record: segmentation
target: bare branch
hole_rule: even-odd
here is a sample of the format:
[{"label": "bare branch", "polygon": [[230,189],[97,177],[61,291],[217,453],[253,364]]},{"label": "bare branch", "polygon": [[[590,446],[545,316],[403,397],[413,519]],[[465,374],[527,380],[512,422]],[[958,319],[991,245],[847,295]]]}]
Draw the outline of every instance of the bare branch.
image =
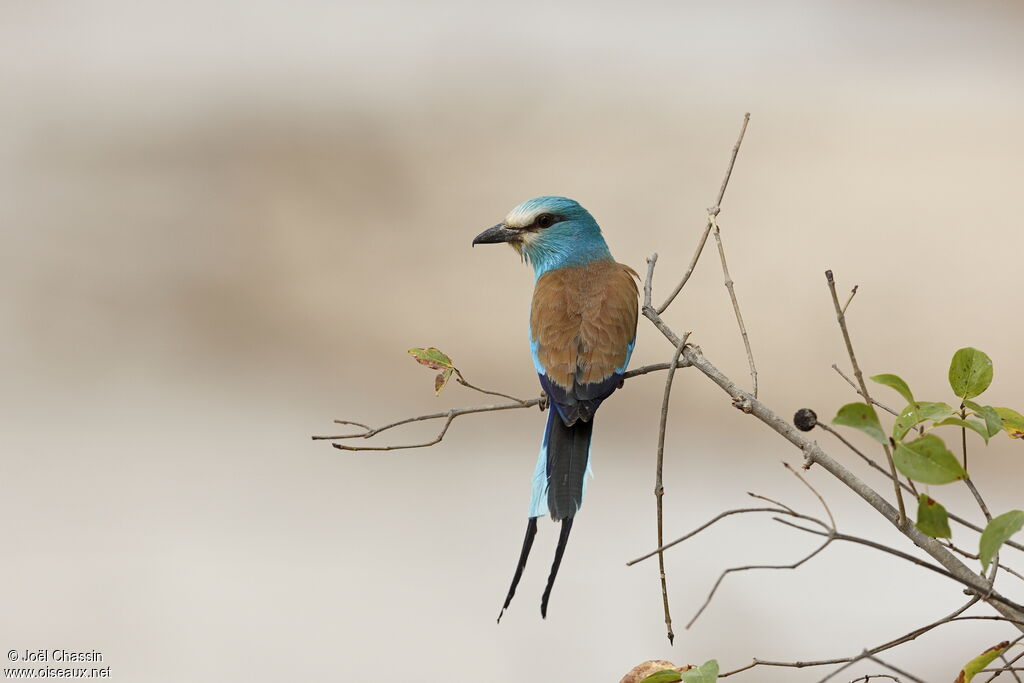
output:
[{"label": "bare branch", "polygon": [[784,514],[792,512],[789,508],[765,507],[757,508],[741,508],[728,510],[717,515],[713,518],[690,532],[643,555],[627,562],[625,566],[631,566],[656,555],[678,544],[695,536],[713,525],[722,519],[737,514],[741,514],[761,512],[767,512],[779,514]]},{"label": "bare branch", "polygon": [[[708,209],[708,218],[705,229],[699,241],[698,245],[687,270],[684,274],[682,279],[665,301],[657,310],[658,315],[664,312],[683,288],[692,274],[710,233],[715,226],[714,218],[720,213],[722,201],[731,176],[732,171],[750,119],[750,113],[745,113],[739,136],[732,150],[730,161],[714,205]],[[649,298],[644,305],[651,305]]]},{"label": "bare branch", "polygon": [[[660,420],[657,450],[655,495],[657,512],[657,538],[659,548],[664,544],[663,529],[663,501],[664,491],[662,474],[663,470],[664,448],[668,417],[670,396],[675,373],[688,334],[684,334],[677,347],[670,363],[665,385]],[[663,607],[668,639],[671,645],[674,640],[674,635],[669,605],[665,567],[663,551],[658,551],[660,582],[663,600]]]},{"label": "bare branch", "polygon": [[865,538],[835,532],[831,533],[810,529],[781,518],[774,518],[777,522],[815,535],[828,536],[835,540],[846,541],[864,545],[901,558],[953,580],[961,583],[970,588],[974,587],[970,584],[963,581],[953,574],[939,566],[929,563],[914,556]]},{"label": "bare branch", "polygon": [[[847,349],[850,360],[860,389],[860,393],[870,405],[871,399],[863,375],[856,358],[847,326],[844,313],[839,303],[832,271],[827,269],[826,276],[828,286],[834,305],[838,321]],[[897,526],[902,528],[907,522],[906,511],[901,489],[898,482],[898,477],[889,444],[885,443],[883,447],[891,473],[899,512]]]},{"label": "bare branch", "polygon": [[816,496],[823,507],[830,521],[830,527],[834,532],[836,529],[836,525],[835,520],[829,507],[824,499],[821,495],[799,472],[794,469],[787,463],[783,462],[784,467],[796,477]]},{"label": "bare branch", "polygon": [[[906,524],[905,513],[903,519],[879,494],[828,454],[816,443],[808,439],[792,425],[757,399],[742,390],[716,367],[704,358],[699,348],[687,345],[683,351],[683,358],[731,397],[733,405],[745,413],[753,415],[801,450],[807,463],[817,463],[868,503],[913,543],[930,555],[959,580],[970,586],[972,593],[980,595],[1002,615],[1016,621],[1024,621],[1024,609],[995,592],[990,582],[972,571],[936,540],[922,533],[913,524]],[[643,313],[675,347],[681,340],[651,306],[644,306]],[[653,267],[648,268],[648,279],[653,278]],[[894,477],[895,484],[898,488],[898,479]]]},{"label": "bare branch", "polygon": [[756,399],[758,392],[757,373],[748,336],[735,292],[734,284],[728,269],[724,248],[716,218],[712,215],[711,220],[714,224],[714,235],[718,248],[723,274],[725,279],[724,284],[728,291],[744,345],[749,365],[752,383],[752,394]]},{"label": "bare branch", "polygon": [[[954,622],[981,619],[998,620],[1005,621],[1004,617],[970,617],[960,616],[965,611],[978,602],[980,598],[974,597],[964,605],[958,608],[951,613],[937,620],[877,646],[865,650],[858,656],[805,661],[788,662],[754,659],[750,664],[719,675],[721,679],[760,666],[799,668],[804,668],[838,664],[851,665],[866,658],[873,658],[878,661],[874,656],[880,653],[916,639],[920,636],[940,626]],[[833,672],[830,677],[843,671],[840,669]]]},{"label": "bare branch", "polygon": [[541,403],[541,399],[537,398],[519,402],[454,409],[444,412],[414,417],[402,420],[370,430],[363,434],[336,436],[313,436],[313,440],[333,440],[359,437],[364,438],[369,438],[383,431],[402,425],[414,422],[445,418],[445,422],[440,431],[434,439],[419,443],[399,445],[373,446],[353,446],[337,443],[332,444],[335,448],[348,451],[387,451],[428,447],[440,443],[454,419],[463,415],[531,407]]},{"label": "bare branch", "polygon": [[829,538],[811,552],[795,562],[787,565],[752,565],[733,567],[724,570],[719,576],[715,583],[706,597],[704,602],[687,624],[686,628],[689,629],[705,610],[710,603],[726,575],[735,572],[760,569],[775,569],[779,570],[788,569],[796,569],[817,555],[822,551],[832,542],[833,538]]},{"label": "bare branch", "polygon": [[[346,420],[333,420],[337,424],[349,425],[363,428],[363,432],[339,435],[320,435],[312,436],[312,440],[337,440],[361,438],[368,439],[382,432],[411,423],[445,418],[445,423],[438,435],[433,439],[419,443],[400,445],[376,446],[351,446],[339,444],[331,444],[336,448],[349,451],[386,451],[428,447],[439,443],[444,437],[452,421],[461,415],[525,408],[541,405],[545,401],[544,397],[525,400],[496,392],[481,389],[466,383],[468,387],[484,393],[510,398],[516,402],[453,409],[446,411],[422,415],[403,419],[377,427],[371,427],[362,423]],[[672,367],[672,363],[658,363],[640,367],[623,374],[623,380],[665,370]],[[690,364],[684,360],[676,359],[676,367],[686,367]]]},{"label": "bare branch", "polygon": [[[835,537],[836,527],[834,518],[828,505],[818,491],[802,476],[787,463],[781,463],[816,496],[821,503],[830,521],[829,525],[815,518],[797,513],[787,506],[781,506],[786,508],[791,516],[814,522],[828,530],[827,532],[816,532],[828,537],[824,543],[808,554],[795,562],[787,565],[750,565],[730,568],[723,571],[707,596],[702,605],[688,623],[686,629],[690,628],[708,606],[726,575],[730,573],[758,569],[791,569],[795,570],[825,549]],[[796,528],[806,530],[802,527],[792,524]]]},{"label": "bare branch", "polygon": [[819,680],[819,683],[825,683],[836,675],[859,661],[866,660],[872,661],[883,666],[915,683],[925,683],[924,681],[892,665],[887,663],[876,657],[867,651],[865,651],[860,655],[852,659],[847,663],[834,671],[830,674]]}]

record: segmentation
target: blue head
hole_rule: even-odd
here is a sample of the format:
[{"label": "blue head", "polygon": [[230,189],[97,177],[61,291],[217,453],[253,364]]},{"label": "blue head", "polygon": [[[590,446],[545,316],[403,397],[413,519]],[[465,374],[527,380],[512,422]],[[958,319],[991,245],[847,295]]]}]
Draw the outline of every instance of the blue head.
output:
[{"label": "blue head", "polygon": [[555,196],[543,196],[528,200],[511,210],[503,222],[483,232],[473,240],[473,244],[507,242],[534,268],[536,278],[550,270],[568,266],[582,266],[597,260],[612,258],[597,223],[588,211],[572,199]]}]

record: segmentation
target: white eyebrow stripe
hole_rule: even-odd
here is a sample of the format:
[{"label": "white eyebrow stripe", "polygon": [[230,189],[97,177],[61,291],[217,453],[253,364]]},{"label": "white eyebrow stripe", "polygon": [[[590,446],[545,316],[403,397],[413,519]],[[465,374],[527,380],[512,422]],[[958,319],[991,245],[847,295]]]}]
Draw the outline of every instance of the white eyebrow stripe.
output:
[{"label": "white eyebrow stripe", "polygon": [[525,228],[532,225],[537,215],[542,212],[536,211],[528,211],[517,208],[508,214],[505,220],[506,225],[511,228]]}]

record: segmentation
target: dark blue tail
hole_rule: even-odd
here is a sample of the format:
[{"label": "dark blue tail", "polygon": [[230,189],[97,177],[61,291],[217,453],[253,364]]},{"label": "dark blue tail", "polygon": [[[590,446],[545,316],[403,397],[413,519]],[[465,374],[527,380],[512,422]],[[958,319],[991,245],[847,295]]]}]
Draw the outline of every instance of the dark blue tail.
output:
[{"label": "dark blue tail", "polygon": [[571,426],[567,426],[556,409],[552,407],[549,411],[547,424],[534,476],[530,516],[518,563],[498,621],[510,604],[522,575],[537,531],[537,517],[547,513],[556,521],[561,521],[561,529],[555,555],[542,600],[541,609],[542,617],[546,617],[549,598],[571,530],[574,516],[581,506],[588,463],[593,421],[578,420]]}]

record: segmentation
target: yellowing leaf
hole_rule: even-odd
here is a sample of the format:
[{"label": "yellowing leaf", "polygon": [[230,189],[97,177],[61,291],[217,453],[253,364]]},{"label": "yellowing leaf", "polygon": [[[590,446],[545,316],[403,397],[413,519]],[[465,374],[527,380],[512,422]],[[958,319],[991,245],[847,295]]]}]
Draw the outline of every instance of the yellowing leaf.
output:
[{"label": "yellowing leaf", "polygon": [[1009,648],[1009,641],[1004,641],[996,645],[987,649],[983,653],[966,664],[960,672],[954,683],[970,683],[974,676],[985,668],[1004,652]]},{"label": "yellowing leaf", "polygon": [[993,408],[1002,421],[1003,430],[1006,431],[1010,438],[1020,439],[1024,437],[1024,416],[1012,409],[1000,407]]}]

